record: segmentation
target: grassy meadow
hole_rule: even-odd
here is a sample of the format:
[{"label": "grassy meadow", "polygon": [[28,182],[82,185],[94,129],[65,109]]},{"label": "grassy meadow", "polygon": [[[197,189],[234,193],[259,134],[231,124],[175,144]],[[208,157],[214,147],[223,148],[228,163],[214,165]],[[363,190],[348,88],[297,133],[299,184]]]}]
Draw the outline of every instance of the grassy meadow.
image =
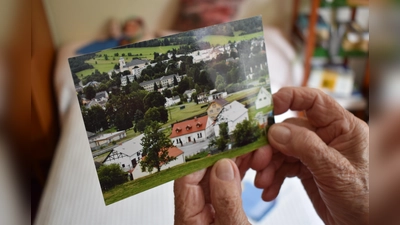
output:
[{"label": "grassy meadow", "polygon": [[231,36],[215,35],[209,35],[202,38],[201,41],[209,42],[212,45],[223,45],[229,43],[229,41],[233,42],[236,41],[236,42],[244,40],[248,40],[254,38],[260,37],[264,34],[263,33],[262,31],[250,34],[239,36],[238,35],[241,31],[237,32],[235,32],[235,36]]}]

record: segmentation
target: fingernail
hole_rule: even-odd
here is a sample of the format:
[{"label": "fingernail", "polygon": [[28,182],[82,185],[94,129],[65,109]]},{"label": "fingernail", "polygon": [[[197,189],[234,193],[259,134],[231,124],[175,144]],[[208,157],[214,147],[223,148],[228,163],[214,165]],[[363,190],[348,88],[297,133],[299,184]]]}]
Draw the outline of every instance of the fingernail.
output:
[{"label": "fingernail", "polygon": [[234,172],[231,164],[228,159],[223,159],[216,163],[216,175],[219,179],[227,181],[232,180],[234,177]]},{"label": "fingernail", "polygon": [[275,126],[271,126],[270,130],[270,134],[275,141],[281,144],[285,144],[290,140],[291,136],[291,130],[286,127],[282,125],[273,125]]}]

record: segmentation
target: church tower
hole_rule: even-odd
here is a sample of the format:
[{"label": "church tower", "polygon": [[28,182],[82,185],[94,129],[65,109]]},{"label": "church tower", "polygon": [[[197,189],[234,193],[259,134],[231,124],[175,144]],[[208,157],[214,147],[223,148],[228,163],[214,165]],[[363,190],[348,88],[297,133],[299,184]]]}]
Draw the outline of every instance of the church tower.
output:
[{"label": "church tower", "polygon": [[123,69],[126,65],[125,61],[123,57],[120,57],[119,61],[120,71],[121,73],[123,70]]}]

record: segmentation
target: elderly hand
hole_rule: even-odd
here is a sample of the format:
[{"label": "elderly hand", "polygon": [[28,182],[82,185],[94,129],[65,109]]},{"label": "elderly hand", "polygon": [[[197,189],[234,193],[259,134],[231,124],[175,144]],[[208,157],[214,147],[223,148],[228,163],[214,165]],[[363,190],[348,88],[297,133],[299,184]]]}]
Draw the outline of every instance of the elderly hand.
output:
[{"label": "elderly hand", "polygon": [[285,112],[289,109],[300,111],[304,110],[308,118],[291,118],[280,124],[275,124],[269,129],[268,136],[270,145],[245,156],[238,158],[237,162],[241,162],[240,170],[242,175],[249,166],[256,170],[255,186],[264,189],[262,196],[263,200],[270,201],[277,197],[281,186],[286,177],[299,177],[318,214],[326,224],[368,224],[369,206],[369,129],[367,125],[344,109],[329,96],[318,90],[306,88],[283,88],[273,96],[274,104],[274,112],[278,115]]},{"label": "elderly hand", "polygon": [[215,164],[212,168],[201,170],[176,180],[174,184],[175,202],[175,224],[211,224],[209,223],[230,225],[241,224],[249,224],[242,207],[241,194],[241,182],[240,175],[236,165],[232,160],[226,159],[222,159]]}]

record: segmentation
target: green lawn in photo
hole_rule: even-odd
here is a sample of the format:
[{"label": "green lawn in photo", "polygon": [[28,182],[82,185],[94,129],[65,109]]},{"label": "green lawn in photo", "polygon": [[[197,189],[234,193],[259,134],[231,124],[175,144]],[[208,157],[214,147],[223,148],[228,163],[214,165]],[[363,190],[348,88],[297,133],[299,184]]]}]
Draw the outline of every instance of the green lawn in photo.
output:
[{"label": "green lawn in photo", "polygon": [[262,112],[263,114],[268,113],[273,109],[273,105],[267,106],[257,110],[254,104],[253,106],[251,106],[248,110],[248,112],[250,120],[254,120],[256,115],[258,112]]},{"label": "green lawn in photo", "polygon": [[195,160],[175,166],[171,168],[157,172],[145,177],[119,185],[109,191],[103,193],[106,205],[108,205],[133,195],[144,191],[162,184],[171,181],[188,174],[192,173],[201,169],[206,168],[212,165],[220,159],[225,158],[234,158],[236,157],[252,151],[261,147],[268,143],[265,137],[260,137],[257,141],[245,146],[226,151],[218,154]]},{"label": "green lawn in photo", "polygon": [[110,152],[111,151],[107,152],[93,158],[95,162],[103,163],[103,162],[110,153]]},{"label": "green lawn in photo", "polygon": [[[120,57],[122,57],[125,59],[125,62],[130,62],[134,58],[140,58],[144,59],[153,60],[154,58],[154,52],[162,53],[166,53],[168,51],[174,49],[172,48],[178,49],[180,45],[174,45],[170,46],[147,47],[135,48],[111,49],[104,50],[97,53],[95,59],[86,60],[85,62],[91,65],[102,73],[104,72],[108,72],[113,69],[115,65],[119,62]],[[95,71],[92,68],[91,71],[88,75],[88,71],[81,71],[77,74],[83,73],[85,77],[86,76],[92,74],[90,73]],[[109,60],[105,60],[104,54],[107,54]],[[131,56],[128,56],[128,52],[132,54]],[[115,56],[115,53],[118,53],[118,56]],[[121,54],[125,54],[124,56]],[[81,78],[80,76],[79,74],[79,78]]]},{"label": "green lawn in photo", "polygon": [[[178,49],[180,45],[170,45],[172,46],[167,46],[147,47],[127,48],[117,49],[110,49],[104,50],[96,54],[101,54],[103,59],[104,59],[104,54],[108,55],[109,59],[111,59],[114,57],[118,57],[118,59],[116,58],[117,61],[122,55],[122,53],[126,55],[123,57],[127,57],[131,59],[132,57],[145,58],[152,60],[154,59],[154,52],[161,53],[165,53],[168,51],[174,49],[172,48]],[[115,52],[119,54],[119,56],[114,56]],[[128,56],[128,52],[132,54],[132,56]]]},{"label": "green lawn in photo", "polygon": [[[172,106],[168,108],[167,108],[169,115],[169,119],[167,123],[163,125],[163,127],[167,127],[173,123],[188,119],[203,113],[206,112],[207,107],[201,108],[201,106],[207,105],[207,103],[201,104],[197,104],[194,102],[190,102],[190,103],[179,105]],[[180,109],[181,105],[186,107],[184,109]]]},{"label": "green lawn in photo", "polygon": [[223,45],[229,43],[229,41],[233,42],[236,41],[249,40],[253,38],[263,37],[263,33],[262,31],[250,34],[239,36],[238,35],[241,31],[238,32],[235,32],[235,36],[231,36],[215,35],[209,35],[202,38],[201,41],[209,42],[212,45]]},{"label": "green lawn in photo", "polygon": [[239,100],[247,96],[255,94],[259,92],[260,88],[261,87],[254,87],[252,88],[246,89],[229,95],[229,96],[224,99],[228,101],[229,102],[233,102],[235,100]]}]

